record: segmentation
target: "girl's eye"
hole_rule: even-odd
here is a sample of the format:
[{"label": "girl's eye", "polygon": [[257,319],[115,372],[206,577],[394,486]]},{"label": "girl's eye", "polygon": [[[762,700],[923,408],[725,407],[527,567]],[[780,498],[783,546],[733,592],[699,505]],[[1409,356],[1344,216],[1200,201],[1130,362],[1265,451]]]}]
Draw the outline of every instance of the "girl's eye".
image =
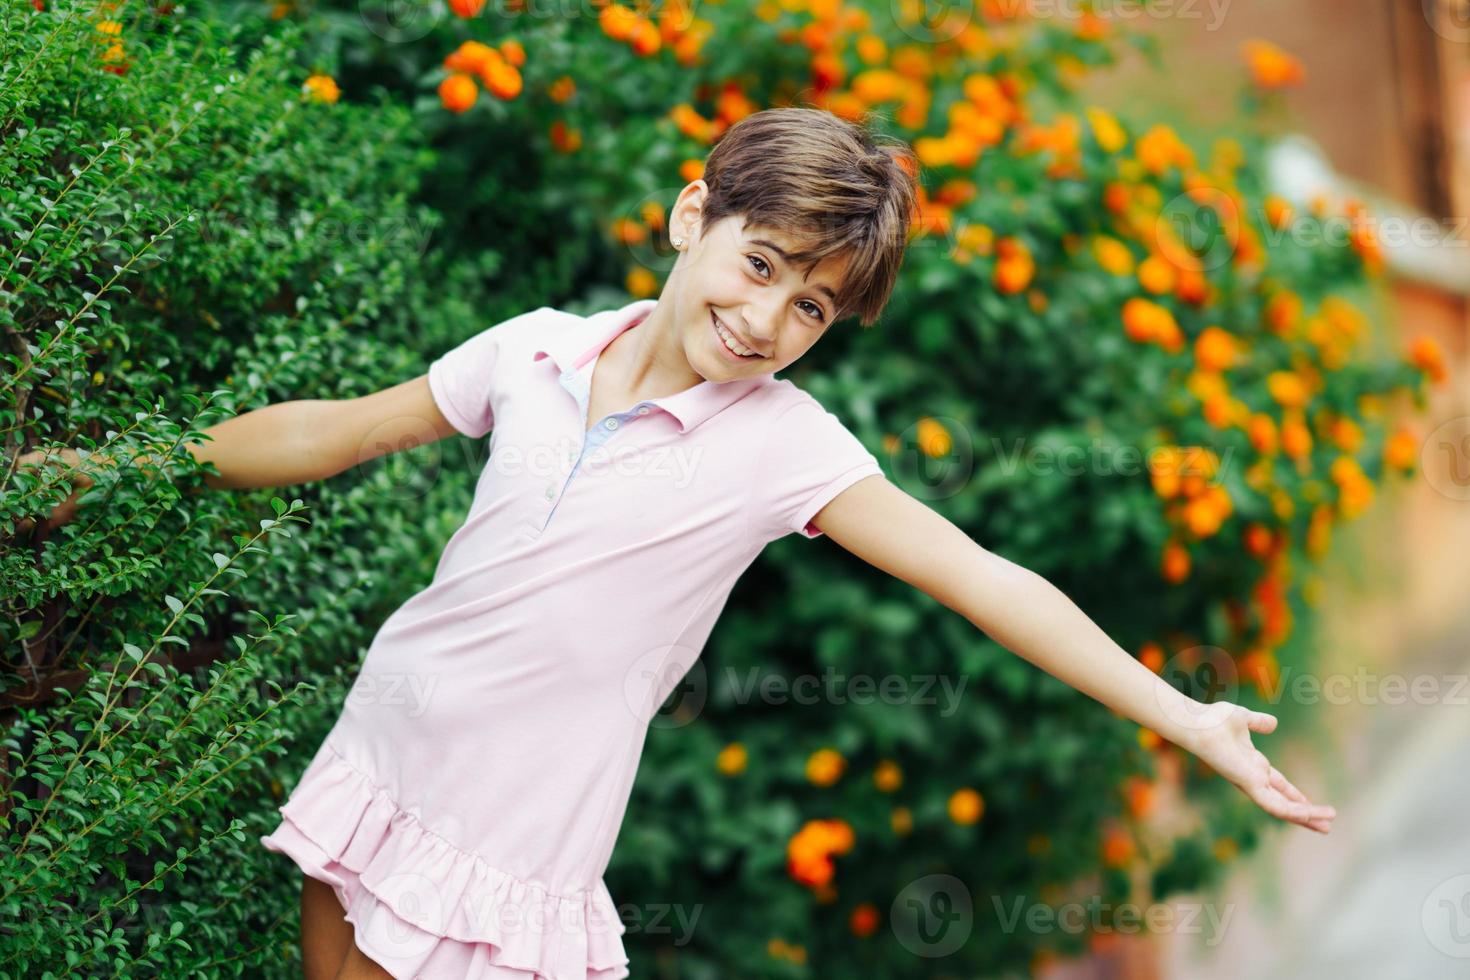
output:
[{"label": "girl's eye", "polygon": [[[824,320],[822,308],[817,304],[809,300],[805,300],[801,302],[805,302],[812,310],[813,316],[820,322]],[[763,259],[756,255],[751,255],[746,257],[753,263],[760,263],[760,270],[768,270],[769,266]],[[765,271],[761,271],[762,278],[766,278]]]}]

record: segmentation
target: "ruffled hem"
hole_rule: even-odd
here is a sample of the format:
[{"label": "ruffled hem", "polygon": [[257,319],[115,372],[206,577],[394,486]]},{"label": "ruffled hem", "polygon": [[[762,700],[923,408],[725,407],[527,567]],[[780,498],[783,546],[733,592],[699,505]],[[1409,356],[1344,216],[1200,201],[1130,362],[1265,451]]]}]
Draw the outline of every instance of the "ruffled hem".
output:
[{"label": "ruffled hem", "polygon": [[621,935],[626,931],[603,880],[575,895],[558,895],[487,863],[480,855],[457,848],[401,809],[388,794],[324,742],[281,811],[282,824],[259,840],[267,849],[288,855],[310,876],[331,885],[353,926],[358,947],[395,977],[410,980],[617,980],[630,974]]}]

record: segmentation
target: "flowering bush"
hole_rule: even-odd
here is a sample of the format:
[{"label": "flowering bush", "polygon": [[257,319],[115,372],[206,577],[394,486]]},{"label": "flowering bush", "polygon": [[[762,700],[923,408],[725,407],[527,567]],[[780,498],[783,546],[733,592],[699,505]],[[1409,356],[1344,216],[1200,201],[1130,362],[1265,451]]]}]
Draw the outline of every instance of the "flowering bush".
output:
[{"label": "flowering bush", "polygon": [[[1078,83],[1149,37],[1123,34],[1101,17],[1033,22],[998,0],[923,21],[919,3],[668,4],[656,15],[598,2],[595,16],[541,16],[527,5],[456,1],[395,20],[362,4],[201,4],[183,21],[149,6],[99,32],[70,9],[5,8],[0,135],[23,152],[6,155],[0,185],[16,244],[0,295],[29,345],[11,357],[9,427],[169,446],[215,402],[228,411],[282,398],[357,393],[410,373],[409,324],[432,351],[500,313],[548,302],[579,310],[657,291],[672,262],[665,211],[723,129],[756,108],[808,101],[855,120],[870,112],[916,148],[924,190],[902,282],[882,326],[837,328],[789,376],[828,404],[881,456],[891,477],[989,547],[1050,578],[1143,663],[1200,697],[1274,703],[1282,665],[1311,666],[1312,567],[1388,478],[1415,466],[1418,437],[1402,418],[1444,370],[1433,344],[1401,341],[1369,313],[1380,261],[1370,216],[1354,201],[1285,202],[1262,185],[1259,138],[1246,131],[1212,140],[1082,102]],[[1006,927],[990,918],[1019,901],[1116,905],[1203,886],[1258,839],[1261,811],[1179,751],[1020,660],[952,612],[833,548],[789,538],[774,543],[738,587],[702,659],[652,730],[608,884],[624,907],[636,977],[673,952],[689,972],[800,976],[912,975],[918,951],[910,925],[934,875],[950,875],[973,917],[967,939],[939,961],[947,972],[1002,973],[1108,941],[1108,912],[1087,932]],[[295,670],[329,694],[258,718],[168,679],[160,723],[186,733],[227,731],[246,760],[194,794],[191,822],[132,790],[161,784],[224,767],[153,728],[119,735],[132,756],[85,755],[24,712],[12,737],[43,761],[26,769],[10,832],[46,824],[13,854],[5,911],[64,901],[99,862],[110,874],[91,895],[133,897],[129,870],[155,827],[211,839],[206,883],[187,853],[154,868],[211,949],[196,951],[166,936],[152,965],[207,969],[210,954],[287,968],[259,948],[290,936],[291,894],[279,865],[225,833],[224,806],[261,826],[274,814],[257,753],[294,735],[296,772],[336,713],[358,647],[407,586],[400,576],[379,588],[371,570],[427,567],[469,486],[436,485],[411,467],[385,468],[300,492],[331,519],[333,566],[288,543],[238,584],[239,602],[297,611],[331,642],[267,634],[215,678],[222,691]],[[118,478],[104,520],[0,556],[22,615],[5,628],[59,664],[160,649],[191,622],[218,638],[240,632],[239,612],[208,592],[227,526],[247,556],[260,495],[190,499]],[[307,228],[333,211],[433,226],[434,250],[325,242]],[[1254,106],[1304,75],[1288,53],[1259,41],[1243,50]],[[280,254],[248,234],[188,239],[190,209],[243,215],[249,228],[284,230]],[[254,903],[211,904],[221,866],[274,884]],[[136,716],[78,697],[56,716],[79,734]],[[187,58],[204,24],[222,25],[244,65]],[[6,514],[31,513],[65,488],[16,480],[6,486]],[[1194,811],[1183,829],[1152,822],[1161,792],[1183,790]],[[436,521],[402,521],[383,498],[406,485]],[[97,800],[128,829],[107,841],[81,833]],[[173,406],[129,423],[121,393],[150,392]],[[81,956],[97,919],[77,916],[57,942]],[[40,961],[39,922],[3,957]],[[1341,243],[1296,233],[1335,220],[1349,227]],[[691,935],[669,929],[670,907],[695,924]]]}]

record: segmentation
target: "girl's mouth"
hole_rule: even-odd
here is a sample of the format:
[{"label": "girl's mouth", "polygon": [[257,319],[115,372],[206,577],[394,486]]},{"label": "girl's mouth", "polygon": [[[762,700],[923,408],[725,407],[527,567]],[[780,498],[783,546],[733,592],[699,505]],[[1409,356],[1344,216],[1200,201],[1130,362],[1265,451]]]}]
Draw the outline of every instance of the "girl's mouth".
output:
[{"label": "girl's mouth", "polygon": [[743,353],[739,351],[748,349],[736,339],[722,324],[711,309],[711,324],[718,347],[730,358],[742,361],[749,361],[764,358],[757,352]]}]

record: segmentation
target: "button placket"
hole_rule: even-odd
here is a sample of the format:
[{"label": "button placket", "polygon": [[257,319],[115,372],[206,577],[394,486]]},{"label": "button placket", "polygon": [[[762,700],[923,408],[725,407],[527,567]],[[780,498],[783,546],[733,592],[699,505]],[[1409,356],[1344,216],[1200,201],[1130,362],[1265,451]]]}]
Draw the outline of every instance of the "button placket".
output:
[{"label": "button placket", "polygon": [[[589,452],[605,444],[624,421],[633,417],[647,415],[650,411],[650,405],[643,403],[628,411],[607,416],[591,429],[586,428],[590,409],[590,388],[587,377],[592,372],[585,368],[582,374],[571,370],[564,370],[560,376],[563,387],[574,396],[581,410],[581,424],[583,432],[582,448],[561,487],[563,497],[579,472],[582,461]],[[555,483],[548,485],[544,495],[553,505],[537,533],[544,531],[549,524],[560,502]]]}]

